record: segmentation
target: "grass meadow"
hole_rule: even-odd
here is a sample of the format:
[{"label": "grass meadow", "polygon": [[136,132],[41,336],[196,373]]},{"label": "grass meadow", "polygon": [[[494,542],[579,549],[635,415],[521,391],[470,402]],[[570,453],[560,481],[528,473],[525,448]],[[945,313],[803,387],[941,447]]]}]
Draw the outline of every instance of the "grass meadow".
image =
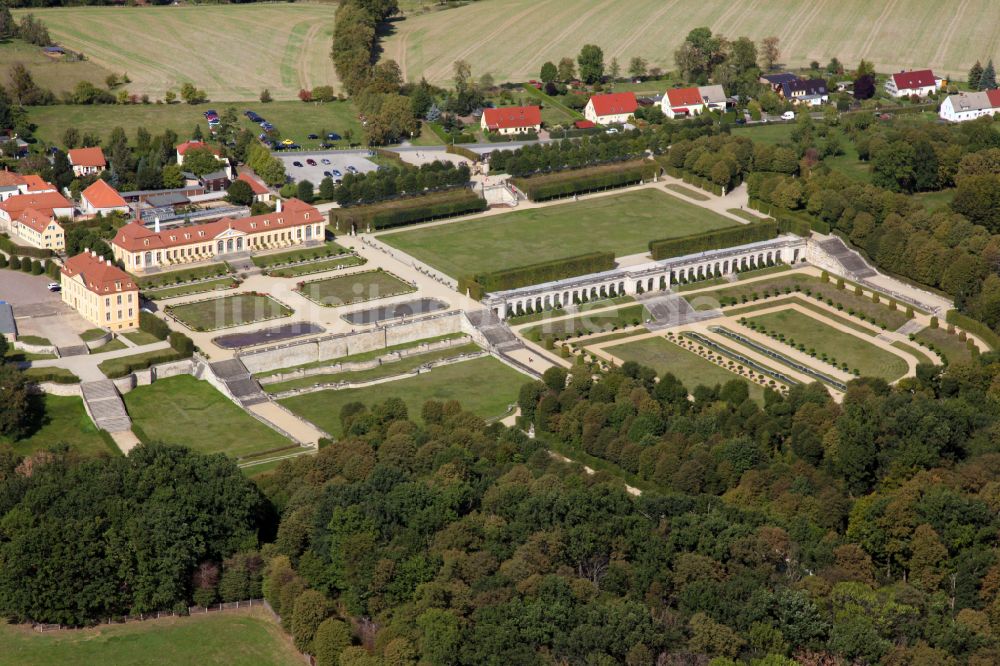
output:
[{"label": "grass meadow", "polygon": [[453,277],[526,265],[598,251],[612,251],[618,256],[648,252],[648,241],[687,235],[732,226],[736,222],[657,190],[648,188],[641,190],[469,220],[424,227],[380,236],[381,240],[406,252]]},{"label": "grass meadow", "polygon": [[26,455],[62,444],[67,444],[70,450],[84,455],[117,454],[117,449],[113,448],[103,439],[98,430],[87,415],[81,397],[45,395],[38,398],[44,402],[44,416],[39,426],[28,437],[15,441],[0,436],[0,444],[9,444],[18,455]]}]

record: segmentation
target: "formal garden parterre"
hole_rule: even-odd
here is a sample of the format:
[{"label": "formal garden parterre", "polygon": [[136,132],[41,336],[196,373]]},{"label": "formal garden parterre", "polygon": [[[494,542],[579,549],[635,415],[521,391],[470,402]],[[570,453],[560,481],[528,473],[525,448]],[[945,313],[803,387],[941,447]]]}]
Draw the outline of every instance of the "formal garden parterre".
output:
[{"label": "formal garden parterre", "polygon": [[192,330],[199,331],[209,331],[255,323],[292,316],[293,310],[270,295],[252,292],[217,298],[212,298],[166,307],[163,312]]},{"label": "formal garden parterre", "polygon": [[296,289],[306,298],[324,307],[335,307],[391,297],[414,292],[417,288],[412,284],[393,274],[382,269],[360,272],[333,277],[317,279],[300,283]]}]

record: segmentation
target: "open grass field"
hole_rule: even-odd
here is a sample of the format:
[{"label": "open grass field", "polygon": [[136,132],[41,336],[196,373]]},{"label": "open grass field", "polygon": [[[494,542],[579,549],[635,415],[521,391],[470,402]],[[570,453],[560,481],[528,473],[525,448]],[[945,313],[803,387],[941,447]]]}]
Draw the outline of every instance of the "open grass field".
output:
[{"label": "open grass field", "polygon": [[151,440],[186,446],[201,453],[224,453],[233,457],[238,457],[291,445],[290,441],[247,414],[209,384],[187,375],[182,375],[157,381],[150,385],[139,387],[123,396],[129,416]]},{"label": "open grass field", "polygon": [[505,413],[509,405],[516,402],[519,388],[531,379],[490,356],[440,367],[415,377],[379,384],[361,389],[316,392],[282,400],[281,404],[337,437],[341,434],[340,409],[349,402],[361,402],[370,406],[392,397],[399,397],[406,403],[410,419],[419,421],[423,404],[429,400],[445,401],[459,400],[465,410],[485,418],[498,417]]},{"label": "open grass field", "polygon": [[[257,100],[262,88],[268,88],[275,99],[294,99],[300,88],[311,88],[317,85],[336,85],[335,73],[329,56],[335,11],[334,4],[272,4],[142,7],[75,7],[30,10],[46,24],[55,42],[85,55],[91,63],[118,74],[127,73],[132,82],[126,86],[129,91],[161,100],[168,89],[176,91],[182,83],[191,81],[213,100]],[[103,86],[103,78],[91,82]]]},{"label": "open grass field", "polygon": [[526,265],[597,251],[612,251],[619,256],[648,252],[648,241],[681,236],[732,226],[735,222],[661,191],[648,188],[642,190],[470,220],[425,227],[379,236],[381,240],[406,252],[453,277]]},{"label": "open grass field", "polygon": [[246,293],[168,307],[167,311],[192,330],[207,331],[290,316],[291,310],[269,296]]},{"label": "open grass field", "polygon": [[929,327],[919,331],[916,335],[916,339],[926,344],[933,344],[945,358],[948,363],[968,362],[972,357],[966,343],[959,340],[957,334],[949,334],[946,329],[942,328],[933,329]]},{"label": "open grass field", "polygon": [[301,289],[302,295],[316,303],[329,307],[333,307],[395,296],[416,291],[412,285],[385,271],[376,270],[356,273],[308,282]]},{"label": "open grass field", "polygon": [[[104,440],[86,413],[81,399],[73,396],[63,396],[45,395],[40,398],[44,403],[44,416],[39,428],[28,437],[15,442],[0,436],[0,445],[9,444],[17,454],[25,455],[60,444],[67,444],[71,450],[85,455],[116,454],[116,449],[112,449]],[[2,662],[4,650],[0,650],[0,664]]]},{"label": "open grass field", "polygon": [[931,67],[939,74],[963,77],[976,59],[1000,58],[1000,24],[996,21],[994,0],[969,0],[959,3],[941,3],[934,0],[844,1],[786,0],[779,2],[733,2],[729,0],[707,0],[697,3],[674,0],[631,0],[627,5],[603,0],[493,0],[413,17],[393,24],[394,33],[384,42],[385,56],[399,61],[405,78],[417,82],[421,76],[438,85],[451,80],[453,61],[467,59],[475,76],[490,72],[497,81],[537,78],[542,63],[565,56],[575,57],[583,44],[592,43],[603,48],[606,63],[614,56],[624,65],[633,56],[645,57],[651,65],[672,70],[674,51],[691,29],[705,25],[731,39],[744,34],[756,41],[773,34],[780,38],[783,64],[800,67],[815,59],[825,64],[833,55],[846,63],[856,63],[861,57],[874,62],[879,71],[898,71],[903,68]]},{"label": "open grass field", "polygon": [[[739,379],[738,375],[732,373],[661,337],[653,337],[605,348],[607,352],[624,361],[633,361],[653,369],[660,375],[670,372],[682,382],[690,392],[698,385],[712,386],[725,383],[733,379]],[[759,403],[763,403],[763,388],[755,384],[748,383],[750,397]]]},{"label": "open grass field", "polygon": [[749,320],[763,326],[771,333],[783,334],[786,338],[805,345],[806,349],[815,349],[818,355],[826,354],[828,357],[836,359],[837,364],[847,363],[849,369],[859,369],[862,376],[871,376],[893,381],[907,373],[907,363],[898,356],[852,335],[843,333],[808,315],[789,309],[748,318]]},{"label": "open grass field", "polygon": [[[91,133],[107,140],[114,127],[122,127],[130,140],[134,142],[138,127],[145,127],[154,135],[169,129],[175,131],[182,140],[190,138],[196,125],[200,125],[203,132],[208,132],[203,113],[210,108],[222,113],[229,106],[234,106],[247,128],[256,129],[242,114],[245,109],[253,109],[275,125],[282,137],[293,139],[304,148],[318,148],[320,141],[306,139],[309,133],[336,132],[342,136],[350,129],[356,142],[362,135],[355,105],[350,101],[322,104],[304,103],[299,100],[261,104],[256,102],[246,103],[210,102],[198,105],[177,104],[119,105],[58,105],[39,107],[28,107],[28,119],[38,127],[35,134],[39,139],[55,145],[62,145],[62,135],[68,127],[76,127],[82,134]],[[337,144],[347,146],[344,140]]]},{"label": "open grass field", "polygon": [[17,40],[10,40],[0,43],[0,69],[5,79],[11,66],[16,63],[25,65],[39,86],[53,91],[57,95],[71,91],[79,81],[86,80],[103,87],[106,78],[111,72],[91,60],[75,61],[62,60],[45,55],[39,47]]},{"label": "open grass field", "polygon": [[37,633],[23,626],[0,625],[0,666],[75,666],[79,664],[114,664],[118,666],[163,666],[179,664],[210,664],[220,666],[251,664],[262,666],[294,666],[303,662],[278,625],[261,611],[238,611],[191,617],[178,617],[85,629]]}]

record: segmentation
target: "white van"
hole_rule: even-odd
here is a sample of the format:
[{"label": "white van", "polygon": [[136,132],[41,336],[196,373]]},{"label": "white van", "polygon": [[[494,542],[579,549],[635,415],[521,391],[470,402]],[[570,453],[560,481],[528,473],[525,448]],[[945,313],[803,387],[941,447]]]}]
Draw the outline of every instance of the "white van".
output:
[{"label": "white van", "polygon": [[784,120],[794,120],[795,118],[795,113],[792,111],[786,111],[781,115],[781,119]]}]

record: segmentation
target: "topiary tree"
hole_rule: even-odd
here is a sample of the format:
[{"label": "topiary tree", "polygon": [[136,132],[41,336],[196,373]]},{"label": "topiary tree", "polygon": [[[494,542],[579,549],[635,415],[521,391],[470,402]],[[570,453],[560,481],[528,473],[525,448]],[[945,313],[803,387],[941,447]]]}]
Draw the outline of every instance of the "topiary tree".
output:
[{"label": "topiary tree", "polygon": [[935,329],[939,328],[939,321],[937,317],[933,315],[930,319],[930,328]]},{"label": "topiary tree", "polygon": [[31,259],[25,257],[21,259],[20,267],[22,272],[30,273],[32,269]]}]

